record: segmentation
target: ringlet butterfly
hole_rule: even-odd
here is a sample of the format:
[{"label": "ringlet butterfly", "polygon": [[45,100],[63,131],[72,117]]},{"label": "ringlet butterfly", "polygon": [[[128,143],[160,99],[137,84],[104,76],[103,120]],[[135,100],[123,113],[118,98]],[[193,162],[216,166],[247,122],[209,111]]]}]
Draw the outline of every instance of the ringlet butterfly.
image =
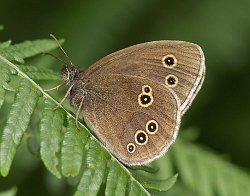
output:
[{"label": "ringlet butterfly", "polygon": [[[152,161],[164,154],[176,139],[182,115],[184,114],[191,104],[201,87],[205,76],[205,61],[202,49],[197,45],[192,43],[181,41],[153,41],[132,46],[113,53],[103,58],[95,63],[85,70],[80,70],[75,67],[55,37],[51,35],[55,40],[68,59],[70,63],[65,63],[62,72],[62,77],[65,83],[69,88],[65,96],[58,106],[65,100],[67,96],[70,96],[70,102],[73,107],[78,108],[76,116],[76,124],[80,112],[82,112],[84,119],[87,124],[94,132],[102,143],[122,162],[127,165],[141,165]],[[60,85],[52,89],[57,89]]]}]

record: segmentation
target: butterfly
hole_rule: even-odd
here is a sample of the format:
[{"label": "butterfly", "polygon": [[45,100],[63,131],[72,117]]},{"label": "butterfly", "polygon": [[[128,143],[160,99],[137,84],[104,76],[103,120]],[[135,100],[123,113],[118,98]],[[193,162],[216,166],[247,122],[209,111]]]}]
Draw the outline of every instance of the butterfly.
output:
[{"label": "butterfly", "polygon": [[205,76],[205,59],[202,49],[197,45],[192,43],[181,41],[153,41],[132,46],[113,53],[103,58],[84,70],[79,70],[72,62],[64,64],[62,71],[62,78],[64,82],[69,88],[63,100],[69,95],[71,105],[78,109],[76,116],[78,120],[78,114],[82,113],[85,121],[98,138],[120,161],[127,165],[142,165],[150,162],[163,155],[175,140],[177,136],[182,116],[190,106],[201,87]]}]

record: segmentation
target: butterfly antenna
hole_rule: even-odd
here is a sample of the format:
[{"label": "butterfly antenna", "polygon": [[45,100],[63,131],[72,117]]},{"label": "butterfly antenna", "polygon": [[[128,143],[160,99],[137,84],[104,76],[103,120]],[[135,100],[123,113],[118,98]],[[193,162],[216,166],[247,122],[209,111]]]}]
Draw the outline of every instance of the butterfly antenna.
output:
[{"label": "butterfly antenna", "polygon": [[59,47],[65,55],[71,66],[74,66],[66,52],[64,50],[59,42],[56,37],[52,34],[49,35],[55,40]]},{"label": "butterfly antenna", "polygon": [[42,54],[47,55],[52,56],[52,57],[61,62],[64,64],[68,64],[67,63],[58,57],[53,54],[48,52],[45,52]]}]

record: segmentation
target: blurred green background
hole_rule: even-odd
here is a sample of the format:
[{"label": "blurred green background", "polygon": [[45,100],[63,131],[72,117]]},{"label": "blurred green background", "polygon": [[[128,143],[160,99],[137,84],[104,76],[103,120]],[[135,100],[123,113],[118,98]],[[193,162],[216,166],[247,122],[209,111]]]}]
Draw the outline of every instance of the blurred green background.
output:
[{"label": "blurred green background", "polygon": [[[14,43],[41,38],[49,38],[49,34],[53,33],[59,38],[65,38],[64,48],[74,63],[80,67],[88,66],[107,54],[138,43],[155,40],[182,40],[192,42],[201,46],[205,54],[207,71],[204,84],[192,106],[182,119],[182,129],[191,127],[195,127],[199,132],[199,137],[196,142],[207,146],[215,151],[228,157],[232,162],[249,171],[250,165],[250,66],[250,0],[213,0],[209,1],[201,0],[179,0],[175,1],[163,0],[93,0],[85,1],[73,0],[69,1],[61,0],[48,1],[18,0],[14,1],[8,0],[0,0],[0,24],[5,26],[5,30],[0,33],[0,41],[12,39]],[[52,179],[37,158],[26,156],[20,153],[13,166],[9,177],[4,179],[0,177],[0,189],[9,187],[9,184],[17,184],[21,194],[26,189],[34,190],[42,189],[41,195],[49,194],[44,187],[52,186],[47,179]],[[61,70],[60,63],[56,62],[52,67],[56,70]],[[54,179],[53,186],[65,187]],[[18,152],[28,153],[21,148]],[[47,185],[40,184],[47,180]],[[18,174],[25,174],[25,177]],[[56,192],[51,194],[61,194]]]}]

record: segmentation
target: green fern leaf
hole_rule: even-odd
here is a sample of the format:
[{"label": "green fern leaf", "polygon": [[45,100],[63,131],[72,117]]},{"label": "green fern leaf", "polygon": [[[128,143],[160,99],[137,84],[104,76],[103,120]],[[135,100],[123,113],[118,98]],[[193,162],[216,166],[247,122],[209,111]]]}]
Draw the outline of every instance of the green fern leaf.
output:
[{"label": "green fern leaf", "polygon": [[[33,41],[26,41],[22,43],[18,44],[12,45],[6,48],[0,49],[0,55],[10,61],[14,61],[14,60],[20,63],[24,63],[24,60],[22,59],[34,56],[41,53],[49,51],[58,47],[57,43],[53,40],[43,39],[39,40]],[[60,42],[63,42],[61,39]]]},{"label": "green fern leaf", "polygon": [[229,163],[208,151],[181,139],[179,139],[174,146],[171,152],[171,156],[177,168],[177,170],[180,175],[180,180],[190,189],[197,195],[205,196],[222,195],[233,195],[237,196],[246,195],[250,195],[250,179],[249,175],[238,168]]},{"label": "green fern leaf", "polygon": [[115,161],[111,160],[110,165],[110,171],[109,171],[106,184],[105,195],[109,196],[116,195],[121,195],[121,196],[126,194],[126,190],[128,182],[129,177],[127,173],[125,173]]},{"label": "green fern leaf", "polygon": [[106,172],[107,162],[108,156],[106,152],[102,150],[97,142],[92,140],[93,141],[89,141],[89,145],[85,164],[84,170],[79,184],[76,191],[75,196],[86,195],[97,195],[97,194],[99,190]]},{"label": "green fern leaf", "polygon": [[0,49],[3,49],[9,47],[11,43],[11,40],[7,41],[6,41],[2,43],[0,43]]},{"label": "green fern leaf", "polygon": [[12,187],[11,189],[3,191],[0,192],[0,196],[15,196],[17,192],[17,188],[16,187]]},{"label": "green fern leaf", "polygon": [[23,65],[19,65],[19,68],[31,78],[34,80],[51,80],[60,81],[62,80],[60,75],[57,73],[49,69],[44,68],[40,68],[32,66]]},{"label": "green fern leaf", "polygon": [[130,166],[129,168],[133,170],[140,170],[144,171],[148,173],[157,173],[159,171],[159,167],[153,167],[145,165],[142,165],[138,166]]},{"label": "green fern leaf", "polygon": [[3,64],[0,64],[0,108],[1,108],[4,102],[5,95],[5,91],[6,87],[8,84],[7,82],[11,81],[10,80],[10,73],[8,68],[7,65]]},{"label": "green fern leaf", "polygon": [[146,188],[152,190],[158,191],[162,191],[166,192],[170,190],[174,185],[176,183],[178,174],[176,174],[173,176],[169,178],[162,180],[150,179],[142,175],[135,174],[137,175],[134,175],[137,180]]},{"label": "green fern leaf", "polygon": [[40,137],[41,147],[40,151],[41,155],[41,158],[43,161],[48,170],[58,178],[62,178],[59,169],[59,160],[58,153],[60,152],[61,148],[60,144],[62,141],[63,136],[62,133],[63,125],[65,118],[65,113],[61,109],[53,110],[54,109],[56,105],[50,100],[49,99],[45,99],[44,105],[44,109],[42,115],[40,127]]},{"label": "green fern leaf", "polygon": [[84,131],[79,131],[75,126],[75,122],[73,119],[69,119],[69,123],[66,132],[64,133],[64,137],[62,145],[62,153],[61,157],[62,165],[62,173],[65,177],[69,177],[70,176],[75,177],[79,174],[82,164],[83,154],[85,150],[85,146],[89,136],[84,129]]},{"label": "green fern leaf", "polygon": [[[4,102],[5,95],[5,91],[3,87],[1,85],[0,87],[0,108],[1,108]],[[0,77],[1,77],[1,76],[0,75]]]},{"label": "green fern leaf", "polygon": [[136,196],[134,195],[138,196],[142,196],[149,195],[149,193],[147,192],[143,192],[137,184],[136,181],[132,180],[130,182],[130,187],[129,194],[127,195],[132,196]]},{"label": "green fern leaf", "polygon": [[7,83],[10,82],[10,70],[7,65],[3,64],[0,64],[0,69],[1,67],[0,74],[0,87],[1,87],[6,90],[12,91],[16,91]]},{"label": "green fern leaf", "polygon": [[21,141],[23,135],[27,128],[32,114],[36,106],[39,97],[41,93],[28,81],[22,78],[19,89],[17,91],[15,98],[14,103],[11,107],[6,124],[4,127],[1,140],[0,152],[0,158],[1,173],[4,177],[8,174],[11,164],[16,152],[17,148]]}]

